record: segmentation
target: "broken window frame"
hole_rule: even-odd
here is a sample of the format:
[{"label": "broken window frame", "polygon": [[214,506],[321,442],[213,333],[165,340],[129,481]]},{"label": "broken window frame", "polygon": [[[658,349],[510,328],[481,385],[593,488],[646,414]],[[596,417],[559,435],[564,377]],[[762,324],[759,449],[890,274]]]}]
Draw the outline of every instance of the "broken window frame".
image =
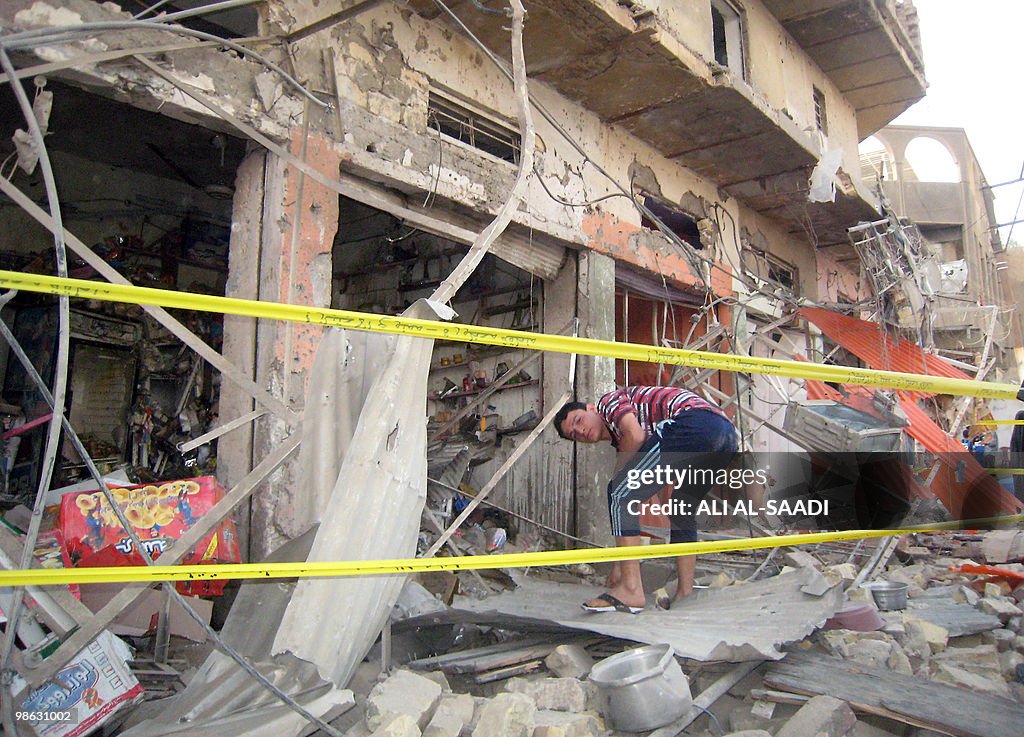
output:
[{"label": "broken window frame", "polygon": [[746,55],[746,26],[744,13],[740,7],[729,0],[710,0],[711,33],[713,56],[716,63],[737,73],[745,81],[748,77],[748,65]]},{"label": "broken window frame", "polygon": [[502,161],[518,166],[521,148],[521,135],[514,127],[504,122],[495,113],[483,112],[470,106],[465,101],[457,100],[451,95],[432,88],[428,96],[427,127],[451,141],[465,145]]},{"label": "broken window frame", "polygon": [[812,85],[812,97],[816,130],[827,136],[829,132],[828,127],[828,119],[826,99],[825,94],[819,87]]},{"label": "broken window frame", "polygon": [[[664,225],[683,241],[696,250],[704,250],[704,244],[700,238],[700,232],[697,223],[700,218],[661,198],[641,190],[638,195],[646,208],[662,221]],[[660,232],[658,226],[642,212],[641,217],[641,227],[656,232]]]},{"label": "broken window frame", "polygon": [[794,296],[798,296],[800,289],[799,269],[793,264],[782,259],[767,251],[745,244],[741,253],[742,265],[746,273],[762,281],[784,289]]}]

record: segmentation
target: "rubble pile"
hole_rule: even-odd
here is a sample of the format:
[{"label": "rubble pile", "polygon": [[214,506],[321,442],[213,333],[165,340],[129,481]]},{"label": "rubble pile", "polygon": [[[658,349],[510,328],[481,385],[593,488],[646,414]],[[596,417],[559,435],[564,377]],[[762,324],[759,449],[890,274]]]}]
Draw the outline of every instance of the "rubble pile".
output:
[{"label": "rubble pile", "polygon": [[[870,737],[927,737],[935,734],[996,735],[1006,728],[999,721],[1024,715],[1024,567],[1016,560],[1024,535],[1011,532],[941,533],[903,537],[866,583],[856,580],[864,562],[842,549],[806,548],[778,556],[781,569],[812,568],[846,588],[846,605],[811,635],[790,645],[782,661],[743,664],[702,662],[680,658],[696,703],[687,716],[647,734],[670,737],[678,734],[739,737],[804,737],[811,735]],[[479,638],[463,651],[458,645],[432,657],[407,659],[405,666],[379,681],[377,663],[363,662],[363,695],[354,683],[358,705],[345,718],[349,737],[603,737],[618,734],[606,694],[587,677],[596,660],[637,645],[610,637],[504,632],[507,641],[481,647]],[[709,556],[700,581],[711,590],[746,585],[741,570],[726,575]],[[906,595],[899,608],[878,608],[870,588],[886,581]],[[978,726],[964,726],[943,711],[958,703],[962,718]],[[905,691],[913,705],[885,695]],[[814,676],[816,667],[836,676]]]}]

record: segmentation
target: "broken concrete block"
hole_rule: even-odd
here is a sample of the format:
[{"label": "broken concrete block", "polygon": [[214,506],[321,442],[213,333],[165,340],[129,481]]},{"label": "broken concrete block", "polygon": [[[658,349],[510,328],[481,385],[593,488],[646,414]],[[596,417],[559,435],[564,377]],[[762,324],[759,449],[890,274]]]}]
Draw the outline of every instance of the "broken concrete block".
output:
[{"label": "broken concrete block", "polygon": [[767,731],[759,729],[754,729],[750,730],[744,730],[736,732],[731,732],[723,737],[772,737],[771,733]]},{"label": "broken concrete block", "polygon": [[1009,651],[1001,652],[998,657],[1003,678],[1011,681],[1016,680],[1017,668],[1024,663],[1024,655],[1010,649]]},{"label": "broken concrete block", "polygon": [[594,660],[585,650],[581,644],[567,644],[556,647],[545,659],[545,666],[558,677],[564,677],[580,679],[584,678],[590,673]]},{"label": "broken concrete block", "polygon": [[867,639],[859,639],[848,646],[847,651],[849,660],[869,666],[886,667],[892,651],[892,647],[889,642]]},{"label": "broken concrete block", "polygon": [[377,726],[369,737],[420,737],[421,733],[420,729],[415,719],[410,714],[396,714],[392,713]]},{"label": "broken concrete block", "polygon": [[475,703],[473,697],[467,694],[449,694],[442,697],[435,710],[427,726],[423,731],[423,737],[458,737],[464,728],[471,723],[475,708]]},{"label": "broken concrete block", "polygon": [[893,643],[891,648],[891,652],[886,664],[890,671],[912,676],[914,672],[912,664],[900,645]]},{"label": "broken concrete block", "polygon": [[1012,650],[1014,641],[1017,636],[1015,632],[1009,629],[1003,628],[981,633],[984,642],[994,645],[999,652],[1004,652]]},{"label": "broken concrete block", "polygon": [[603,730],[603,721],[593,714],[583,713],[572,713],[548,710],[539,710],[535,713],[533,737],[593,737],[600,734]]},{"label": "broken concrete block", "polygon": [[978,609],[985,613],[998,617],[1002,623],[1006,624],[1011,617],[1023,615],[1024,612],[1010,600],[1004,597],[986,597],[978,603]]},{"label": "broken concrete block", "polygon": [[784,559],[787,564],[797,568],[815,568],[820,570],[823,564],[814,556],[804,551],[798,550],[792,550],[785,554]]},{"label": "broken concrete block", "polygon": [[[914,644],[913,650],[920,650],[917,646],[922,639],[927,645],[931,654],[941,652],[946,648],[949,638],[949,632],[944,628],[922,619],[908,616],[905,620],[908,640]],[[927,657],[928,653],[922,653],[922,657]]]},{"label": "broken concrete block", "polygon": [[442,693],[447,694],[453,692],[446,676],[443,671],[437,670],[439,671],[430,671],[421,673],[422,676],[436,683],[441,687]]},{"label": "broken concrete block", "polygon": [[1011,630],[1018,634],[1022,634],[1022,626],[1024,626],[1024,617],[1018,617],[1016,616],[1009,619],[1006,624],[1006,628]]},{"label": "broken concrete block", "polygon": [[983,645],[976,647],[965,648],[955,647],[947,648],[944,652],[933,656],[932,667],[936,668],[944,664],[965,670],[985,678],[1001,678],[998,654],[994,645]]},{"label": "broken concrete block", "polygon": [[941,664],[932,680],[970,689],[982,693],[1009,698],[1011,697],[1010,690],[1002,679],[987,678],[958,667],[948,664]]},{"label": "broken concrete block", "polygon": [[471,737],[531,737],[536,709],[535,701],[525,693],[508,692],[499,694],[485,704],[479,711],[479,717]]},{"label": "broken concrete block", "polygon": [[997,582],[993,582],[985,583],[983,593],[984,597],[989,598],[993,598],[1009,596],[1011,589],[1009,585],[1006,581],[999,581]]},{"label": "broken concrete block", "polygon": [[895,582],[905,583],[909,586],[915,586],[920,589],[923,589],[927,582],[927,578],[924,571],[924,566],[916,563],[915,565],[900,567],[889,570],[885,577],[888,581]]},{"label": "broken concrete block", "polygon": [[831,572],[838,575],[844,581],[854,581],[858,573],[857,567],[851,563],[843,563],[829,566],[825,570],[825,572]]},{"label": "broken concrete block", "polygon": [[856,722],[856,717],[847,702],[828,696],[816,696],[811,699],[777,732],[776,737],[808,737],[812,734],[816,737],[844,737],[852,730]]},{"label": "broken concrete block", "polygon": [[972,606],[976,606],[981,596],[973,589],[968,586],[962,586],[959,586],[953,598],[959,603],[965,603]]},{"label": "broken concrete block", "polygon": [[389,678],[372,689],[366,700],[366,721],[371,730],[375,730],[394,715],[406,714],[412,717],[420,730],[425,728],[441,695],[441,686],[432,680],[407,670],[398,670]]},{"label": "broken concrete block", "polygon": [[512,678],[505,684],[505,690],[514,693],[523,693],[532,697],[538,709],[573,712],[581,712],[586,709],[587,695],[582,682],[574,678],[548,678],[533,680],[529,680],[521,678]]}]

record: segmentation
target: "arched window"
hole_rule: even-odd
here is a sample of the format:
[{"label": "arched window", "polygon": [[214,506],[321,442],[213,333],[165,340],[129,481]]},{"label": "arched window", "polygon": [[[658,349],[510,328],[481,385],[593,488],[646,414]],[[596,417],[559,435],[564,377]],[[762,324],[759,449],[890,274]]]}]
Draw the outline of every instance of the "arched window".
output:
[{"label": "arched window", "polygon": [[871,183],[878,179],[887,180],[893,180],[897,178],[892,159],[887,149],[881,140],[874,136],[870,136],[859,144],[858,150],[861,164],[861,172],[862,180]]},{"label": "arched window", "polygon": [[922,182],[961,182],[960,168],[956,160],[945,145],[934,138],[926,136],[920,136],[910,141],[905,150],[905,155],[907,167],[910,171],[905,171],[905,175]]}]

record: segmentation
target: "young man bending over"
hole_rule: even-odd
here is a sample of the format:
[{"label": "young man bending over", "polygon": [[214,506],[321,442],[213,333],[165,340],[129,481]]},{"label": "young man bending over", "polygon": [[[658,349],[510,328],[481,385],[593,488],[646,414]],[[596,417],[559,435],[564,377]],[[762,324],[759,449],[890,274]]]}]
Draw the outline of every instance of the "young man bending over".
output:
[{"label": "young man bending over", "polygon": [[[639,545],[641,540],[640,519],[643,505],[665,488],[672,487],[671,543],[697,541],[696,525],[692,511],[713,485],[714,472],[726,467],[737,450],[736,433],[731,421],[716,405],[683,388],[653,386],[630,386],[603,395],[596,405],[573,401],[564,405],[553,420],[560,437],[578,442],[595,443],[609,440],[617,452],[615,473],[608,487],[608,501],[612,532],[618,546]],[[608,578],[609,591],[582,605],[585,610],[595,612],[620,611],[639,612],[645,603],[638,560],[617,562]],[[677,600],[692,592],[696,556],[689,555],[676,558],[678,581]]]}]

